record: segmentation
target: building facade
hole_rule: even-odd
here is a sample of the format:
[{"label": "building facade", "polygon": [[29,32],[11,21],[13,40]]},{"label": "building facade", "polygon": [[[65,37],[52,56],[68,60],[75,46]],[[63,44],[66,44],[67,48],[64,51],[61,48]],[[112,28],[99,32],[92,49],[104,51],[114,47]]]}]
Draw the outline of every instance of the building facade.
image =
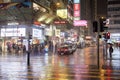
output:
[{"label": "building facade", "polygon": [[120,42],[120,32],[119,34],[120,30],[120,0],[108,0],[108,7],[107,8],[108,12],[107,10],[108,14],[108,23],[107,24],[108,28],[108,32],[110,32],[110,39],[115,42],[118,43]]},{"label": "building facade", "polygon": [[108,0],[108,21],[109,19],[108,27],[108,31],[112,33],[119,33],[120,31],[120,0]]}]

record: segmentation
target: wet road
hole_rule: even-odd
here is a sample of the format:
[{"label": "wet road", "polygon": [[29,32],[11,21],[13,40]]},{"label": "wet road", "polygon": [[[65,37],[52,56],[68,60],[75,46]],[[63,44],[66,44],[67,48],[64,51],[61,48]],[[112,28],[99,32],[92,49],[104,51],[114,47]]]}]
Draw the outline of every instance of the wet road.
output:
[{"label": "wet road", "polygon": [[96,47],[89,47],[88,48],[82,49],[77,49],[75,53],[72,55],[58,55],[55,53],[31,53],[30,58],[30,66],[27,66],[27,55],[25,54],[19,53],[21,54],[4,54],[0,56],[0,80],[120,80],[120,66],[119,64],[120,60],[117,53],[118,50],[116,48],[116,53],[113,54],[113,59],[111,60],[108,58],[107,60],[103,60],[102,56],[102,52],[100,52],[100,63],[101,67],[99,70],[97,67]]}]

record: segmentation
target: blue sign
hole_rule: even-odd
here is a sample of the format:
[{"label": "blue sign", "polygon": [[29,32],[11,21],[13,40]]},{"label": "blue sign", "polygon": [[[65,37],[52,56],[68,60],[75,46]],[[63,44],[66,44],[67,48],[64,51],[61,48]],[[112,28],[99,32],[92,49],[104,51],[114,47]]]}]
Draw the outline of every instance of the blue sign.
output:
[{"label": "blue sign", "polygon": [[80,0],[74,0],[74,3],[80,3]]}]

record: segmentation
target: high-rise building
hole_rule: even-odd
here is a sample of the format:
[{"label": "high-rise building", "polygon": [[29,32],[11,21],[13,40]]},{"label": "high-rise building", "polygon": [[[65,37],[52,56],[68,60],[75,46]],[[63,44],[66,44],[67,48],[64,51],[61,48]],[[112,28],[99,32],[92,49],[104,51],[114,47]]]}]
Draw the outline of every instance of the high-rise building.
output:
[{"label": "high-rise building", "polygon": [[93,23],[92,25],[93,21],[98,21],[99,23],[99,20],[101,17],[104,18],[102,17],[106,18],[107,14],[107,0],[81,0],[81,19],[83,20],[87,20],[87,27],[85,29],[85,34],[83,35],[88,36],[92,36],[96,37],[96,35],[93,31]]},{"label": "high-rise building", "polygon": [[94,4],[93,0],[81,0],[81,18],[82,20],[86,20],[87,22],[87,26],[85,28],[84,26],[85,32],[84,36],[85,35],[91,35],[92,31],[92,24],[91,24],[93,19],[95,15],[95,11],[92,10],[94,10],[94,6],[93,8]]},{"label": "high-rise building", "polygon": [[109,19],[108,27],[108,31],[112,33],[119,33],[120,31],[120,0],[108,0],[108,21]]}]

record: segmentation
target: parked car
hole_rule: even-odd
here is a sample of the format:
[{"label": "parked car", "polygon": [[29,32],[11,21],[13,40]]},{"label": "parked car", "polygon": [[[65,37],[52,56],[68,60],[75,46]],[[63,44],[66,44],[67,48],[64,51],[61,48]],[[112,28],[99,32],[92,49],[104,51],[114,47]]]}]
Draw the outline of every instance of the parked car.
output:
[{"label": "parked car", "polygon": [[63,46],[59,46],[61,47],[57,48],[57,53],[61,55],[65,54],[70,55],[68,54],[73,54],[75,51],[75,47],[71,45],[65,45]]}]

